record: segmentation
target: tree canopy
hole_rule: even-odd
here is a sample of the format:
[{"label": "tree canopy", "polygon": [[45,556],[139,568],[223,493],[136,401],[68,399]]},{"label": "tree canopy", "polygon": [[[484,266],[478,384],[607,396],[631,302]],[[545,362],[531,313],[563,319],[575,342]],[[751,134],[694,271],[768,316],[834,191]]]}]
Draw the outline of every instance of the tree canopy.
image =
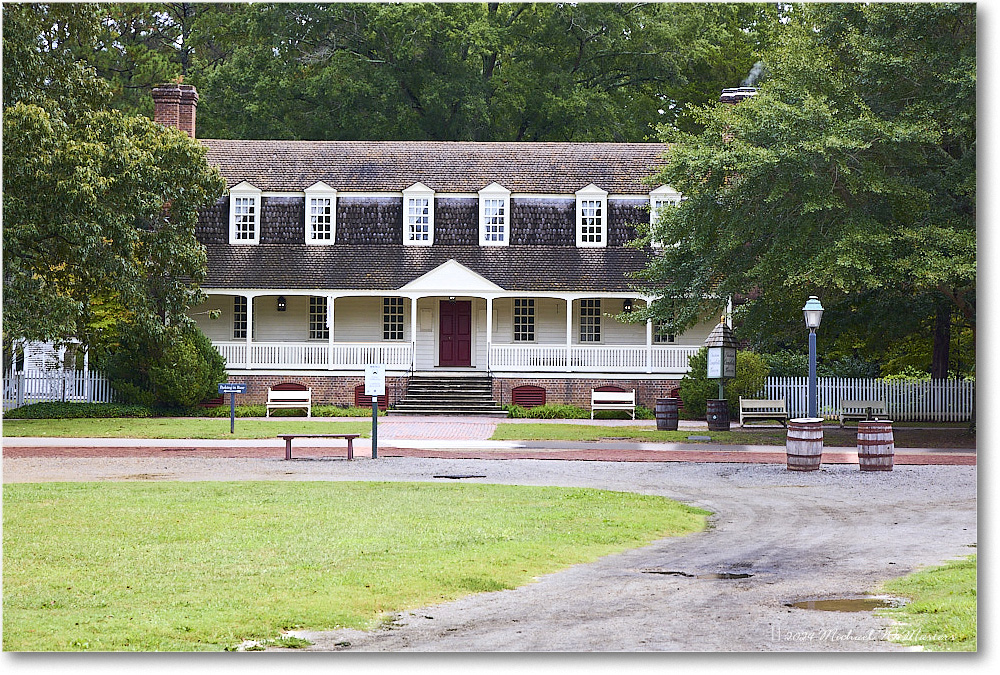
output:
[{"label": "tree canopy", "polygon": [[874,4],[791,6],[770,50],[761,55],[765,70],[757,95],[736,105],[714,104],[690,111],[695,132],[664,125],[661,136],[671,144],[667,165],[658,179],[685,194],[685,200],[659,218],[654,238],[664,244],[642,278],[648,289],[669,298],[654,305],[653,314],[677,331],[694,322],[706,304],[721,307],[729,296],[746,301],[738,308],[745,335],[771,345],[801,331],[801,308],[809,295],[819,295],[828,311],[821,330],[831,339],[841,337],[858,347],[925,330],[942,305],[949,320],[953,311],[975,332],[976,274],[976,7],[968,4]]}]

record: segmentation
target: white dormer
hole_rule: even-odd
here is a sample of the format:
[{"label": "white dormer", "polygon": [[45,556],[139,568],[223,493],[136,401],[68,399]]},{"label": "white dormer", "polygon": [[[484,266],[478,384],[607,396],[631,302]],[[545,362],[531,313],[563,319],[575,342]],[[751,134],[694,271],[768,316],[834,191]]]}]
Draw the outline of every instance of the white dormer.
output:
[{"label": "white dormer", "polygon": [[576,246],[581,247],[607,247],[607,200],[608,192],[599,188],[593,183],[576,192]]},{"label": "white dormer", "polygon": [[414,246],[433,246],[434,234],[434,191],[421,183],[417,183],[403,190],[403,244]]},{"label": "white dormer", "polygon": [[[681,194],[668,185],[663,185],[650,192],[650,225],[655,226],[657,220],[663,209],[678,205],[681,200]],[[662,243],[654,237],[650,240],[653,246],[661,246]]]},{"label": "white dormer", "polygon": [[337,190],[320,181],[305,189],[305,244],[319,245],[332,244],[336,242],[336,218]]},{"label": "white dormer", "polygon": [[260,235],[261,190],[244,181],[232,187],[230,193],[229,244],[255,245],[259,243]]},{"label": "white dormer", "polygon": [[508,246],[510,238],[510,198],[511,192],[499,184],[494,182],[479,191],[479,243],[483,246]]}]

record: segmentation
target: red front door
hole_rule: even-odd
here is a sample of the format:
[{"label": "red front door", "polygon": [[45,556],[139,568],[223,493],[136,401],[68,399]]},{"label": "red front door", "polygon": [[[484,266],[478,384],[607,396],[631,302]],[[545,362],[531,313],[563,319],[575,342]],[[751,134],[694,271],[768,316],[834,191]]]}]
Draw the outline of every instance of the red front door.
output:
[{"label": "red front door", "polygon": [[439,356],[439,365],[443,367],[466,367],[471,366],[472,329],[472,314],[471,301],[441,301],[440,306]]}]

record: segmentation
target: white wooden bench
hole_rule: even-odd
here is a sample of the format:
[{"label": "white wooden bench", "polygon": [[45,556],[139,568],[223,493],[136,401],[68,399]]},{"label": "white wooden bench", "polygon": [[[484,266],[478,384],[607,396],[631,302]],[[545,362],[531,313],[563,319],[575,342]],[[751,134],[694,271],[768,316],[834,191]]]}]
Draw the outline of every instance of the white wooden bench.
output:
[{"label": "white wooden bench", "polygon": [[266,406],[266,417],[269,417],[272,410],[285,409],[301,409],[307,411],[307,417],[311,417],[311,388],[303,390],[275,390],[269,388]]},{"label": "white wooden bench", "polygon": [[879,417],[884,419],[889,418],[884,401],[870,400],[840,400],[840,412],[839,419],[840,427],[843,428],[846,420],[862,420]]},{"label": "white wooden bench", "polygon": [[739,399],[740,428],[744,426],[746,420],[754,419],[773,420],[780,422],[783,426],[787,426],[788,414],[785,402],[784,400],[761,399],[745,399],[741,397]]},{"label": "white wooden bench", "polygon": [[591,401],[591,419],[594,419],[594,412],[598,410],[623,410],[631,413],[633,421],[635,418],[635,391],[634,389],[629,392],[619,391],[600,391],[592,390]]}]

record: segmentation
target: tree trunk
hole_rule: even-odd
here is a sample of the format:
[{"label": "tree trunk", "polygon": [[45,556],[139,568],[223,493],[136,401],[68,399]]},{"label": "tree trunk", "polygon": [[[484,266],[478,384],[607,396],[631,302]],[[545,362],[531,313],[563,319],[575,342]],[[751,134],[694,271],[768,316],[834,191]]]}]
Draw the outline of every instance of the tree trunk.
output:
[{"label": "tree trunk", "polygon": [[949,366],[951,331],[951,305],[942,303],[937,306],[934,328],[931,373],[931,379],[948,379]]}]

